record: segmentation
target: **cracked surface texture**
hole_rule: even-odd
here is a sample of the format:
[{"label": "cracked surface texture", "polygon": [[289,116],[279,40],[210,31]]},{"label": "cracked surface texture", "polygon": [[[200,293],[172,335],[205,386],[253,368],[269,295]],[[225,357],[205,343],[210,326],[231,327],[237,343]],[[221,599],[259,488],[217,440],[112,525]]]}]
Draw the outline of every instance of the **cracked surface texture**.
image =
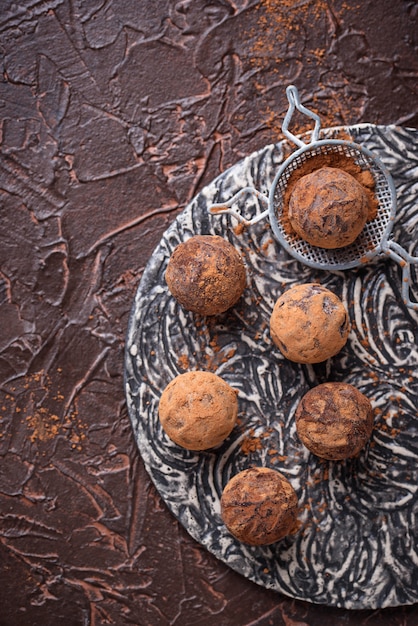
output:
[{"label": "cracked surface texture", "polygon": [[[243,157],[281,138],[280,126],[287,107],[285,88],[290,82],[298,85],[305,105],[318,111],[325,127],[366,122],[417,128],[417,5],[407,0],[356,1],[352,0],[189,0],[148,2],[144,0],[42,0],[2,1],[0,13],[1,80],[0,85],[0,320],[0,573],[2,626],[137,624],[141,626],[251,625],[330,626],[335,624],[413,626],[416,622],[416,607],[359,612],[342,611],[294,600],[255,585],[226,567],[192,539],[171,515],[151,483],[138,452],[125,405],[123,381],[123,349],[131,305],[145,265],[166,228],[204,186]],[[306,129],[305,121],[295,119],[295,133]]]}]

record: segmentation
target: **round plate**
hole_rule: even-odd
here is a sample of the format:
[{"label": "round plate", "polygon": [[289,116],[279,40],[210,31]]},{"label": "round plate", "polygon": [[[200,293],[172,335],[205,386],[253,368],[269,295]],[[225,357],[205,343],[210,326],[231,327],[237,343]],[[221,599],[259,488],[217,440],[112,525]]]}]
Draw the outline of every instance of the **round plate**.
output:
[{"label": "round plate", "polygon": [[[249,185],[267,194],[277,169],[293,149],[285,140],[254,153],[218,177],[191,202],[164,235],[147,266],[134,301],[128,329],[125,358],[126,396],[134,433],[145,466],[165,503],[194,539],[229,566],[254,582],[298,599],[345,608],[360,609],[402,605],[418,602],[418,497],[418,422],[417,418],[418,376],[418,313],[404,307],[400,293],[401,269],[390,259],[343,272],[327,272],[306,267],[288,255],[275,240],[267,220],[241,232],[233,217],[208,214],[210,204],[227,200],[241,188]],[[334,358],[317,366],[305,366],[286,361],[272,343],[269,332],[269,318],[278,295],[295,283],[319,281],[343,299],[353,324],[346,347]],[[203,318],[183,310],[169,293],[163,276],[174,246],[196,234],[218,234],[229,240],[243,256],[247,268],[248,285],[238,304],[220,317]],[[230,437],[217,449],[199,453],[187,451],[172,443],[161,429],[158,417],[159,396],[170,380],[182,372],[199,369],[215,372],[239,391],[239,420]],[[371,399],[375,410],[375,426],[371,441],[358,457],[342,462],[326,462],[312,455],[300,443],[295,430],[294,413],[299,400],[309,388],[326,380],[350,382]],[[294,534],[268,547],[250,547],[235,540],[223,525],[220,513],[220,495],[228,480],[241,469],[259,465],[278,469],[290,480],[300,500],[299,530]],[[392,232],[393,238],[412,254],[417,254],[418,207],[418,130],[361,125],[323,131],[321,137],[348,138],[365,146],[382,160],[394,177],[399,207]],[[418,296],[415,269],[412,299]],[[249,213],[260,208],[248,205]]]}]

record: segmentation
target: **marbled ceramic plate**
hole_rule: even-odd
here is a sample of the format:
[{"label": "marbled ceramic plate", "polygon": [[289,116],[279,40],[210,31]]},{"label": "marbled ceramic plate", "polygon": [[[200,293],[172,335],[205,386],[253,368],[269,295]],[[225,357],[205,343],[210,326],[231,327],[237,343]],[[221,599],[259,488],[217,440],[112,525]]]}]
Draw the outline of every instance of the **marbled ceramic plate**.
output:
[{"label": "marbled ceramic plate", "polygon": [[[166,505],[195,539],[226,564],[254,582],[301,600],[354,609],[394,606],[418,602],[418,414],[418,313],[404,307],[400,294],[400,267],[388,259],[358,269],[332,273],[308,268],[291,258],[274,239],[268,222],[262,222],[239,234],[232,217],[208,215],[210,203],[225,201],[245,185],[268,192],[277,168],[292,149],[283,141],[252,154],[203,189],[165,233],[146,268],[133,305],[127,337],[126,356],[126,394],[135,438],[147,469]],[[347,344],[338,356],[318,366],[301,366],[285,360],[271,342],[268,323],[276,297],[293,284],[318,280],[343,298],[353,324]],[[203,319],[183,310],[169,294],[163,276],[174,246],[195,234],[218,234],[228,239],[241,252],[248,270],[248,287],[238,304],[223,316]],[[187,452],[171,442],[163,432],[158,421],[158,405],[161,392],[173,377],[192,368],[214,371],[239,391],[239,422],[228,439],[216,450],[200,453]],[[327,379],[352,383],[370,398],[375,409],[375,427],[371,442],[357,458],[343,462],[325,462],[313,456],[301,445],[295,432],[294,411],[305,390]],[[250,547],[236,542],[223,525],[220,515],[220,495],[229,478],[240,470],[255,465],[274,467],[286,475],[296,490],[300,503],[300,527],[297,533],[269,547]],[[363,125],[342,129],[327,129],[322,136],[347,134],[374,152],[390,170],[397,188],[398,209],[392,237],[412,254],[418,255],[418,131]],[[415,281],[412,296],[417,299],[418,287]]]}]

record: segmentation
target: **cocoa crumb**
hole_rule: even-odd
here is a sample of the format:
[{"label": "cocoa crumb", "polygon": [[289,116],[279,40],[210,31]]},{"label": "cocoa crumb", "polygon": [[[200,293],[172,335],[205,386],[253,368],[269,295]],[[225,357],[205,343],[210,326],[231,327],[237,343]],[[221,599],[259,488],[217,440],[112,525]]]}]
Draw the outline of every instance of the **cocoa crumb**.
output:
[{"label": "cocoa crumb", "polygon": [[234,226],[233,230],[236,235],[242,235],[246,228],[246,225],[241,222]]},{"label": "cocoa crumb", "polygon": [[248,435],[243,439],[241,443],[240,448],[243,453],[247,455],[260,450],[264,447],[263,446],[260,436],[255,436],[255,433],[254,429],[251,429]]},{"label": "cocoa crumb", "polygon": [[178,359],[178,367],[186,371],[189,369],[190,369],[190,362],[188,356],[185,354],[181,355],[180,355]]}]

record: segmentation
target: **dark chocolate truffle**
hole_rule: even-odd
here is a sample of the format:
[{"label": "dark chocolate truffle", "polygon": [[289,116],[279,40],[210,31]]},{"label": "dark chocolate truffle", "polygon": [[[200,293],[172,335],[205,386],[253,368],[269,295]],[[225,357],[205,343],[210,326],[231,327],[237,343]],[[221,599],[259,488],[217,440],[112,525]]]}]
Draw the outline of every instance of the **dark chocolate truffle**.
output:
[{"label": "dark chocolate truffle", "polygon": [[275,470],[263,467],[255,467],[244,470],[230,479],[223,492],[221,499],[221,513],[223,521],[230,532],[241,542],[252,545],[268,545],[276,542],[297,529],[298,498],[291,484],[282,474]]},{"label": "dark chocolate truffle", "polygon": [[296,182],[289,200],[288,217],[293,230],[303,239],[312,245],[328,249],[334,249],[343,247],[353,243],[363,229],[369,216],[369,202],[365,188],[349,173],[341,169],[329,167],[322,167],[309,174],[303,176]]},{"label": "dark chocolate truffle", "polygon": [[208,449],[219,445],[231,432],[236,422],[238,410],[237,391],[217,375],[204,371],[195,371],[182,374],[173,379],[164,390],[161,396],[159,404],[159,416],[162,427],[171,440],[183,447],[195,451]]},{"label": "dark chocolate truffle", "polygon": [[357,455],[371,437],[374,422],[372,406],[368,398],[352,385],[340,382],[327,382],[319,385],[308,391],[301,400],[297,408],[295,416],[297,432],[302,443],[312,452],[319,457],[330,460],[342,460]]},{"label": "dark chocolate truffle", "polygon": [[307,283],[291,287],[279,297],[274,307],[270,320],[270,330],[272,339],[286,358],[297,363],[319,363],[337,354],[345,344],[348,337],[350,326],[347,312],[341,300],[331,291],[317,283]]},{"label": "dark chocolate truffle", "polygon": [[246,283],[246,273],[244,264],[237,250],[226,240],[219,236],[201,235],[196,235],[177,246],[169,260],[165,277],[169,290],[176,300],[186,309],[204,316],[218,315],[224,312],[234,305],[243,293]]}]

